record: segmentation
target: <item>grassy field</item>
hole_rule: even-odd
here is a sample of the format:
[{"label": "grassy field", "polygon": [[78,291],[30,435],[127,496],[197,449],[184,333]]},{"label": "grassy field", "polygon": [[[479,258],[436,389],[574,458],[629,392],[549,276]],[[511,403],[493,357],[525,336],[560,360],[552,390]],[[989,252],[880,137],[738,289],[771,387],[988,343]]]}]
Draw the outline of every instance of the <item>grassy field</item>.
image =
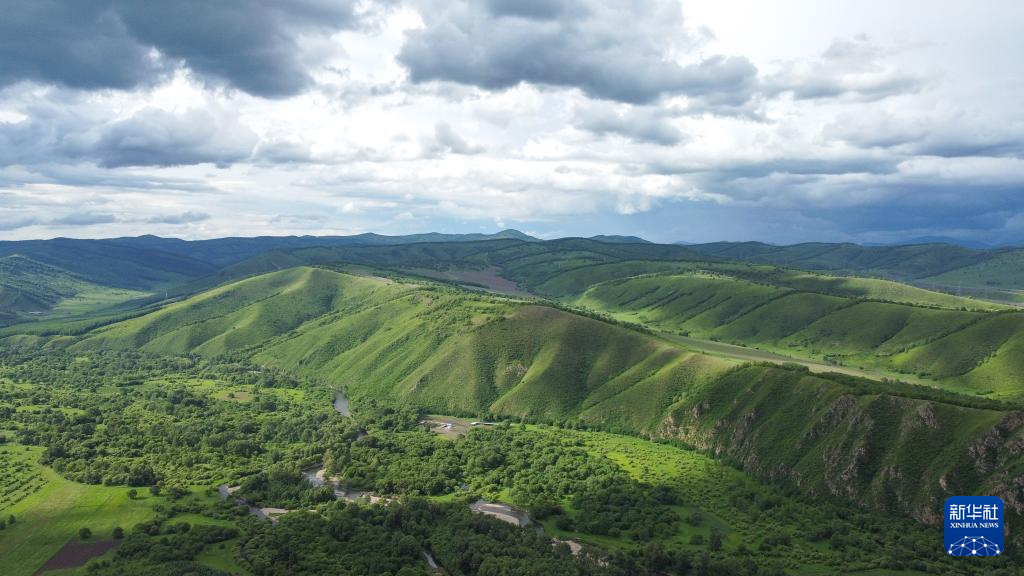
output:
[{"label": "grassy field", "polygon": [[986,287],[1020,289],[1024,289],[1024,250],[1017,249],[1002,252],[976,263],[939,274],[925,277],[920,280],[925,283],[949,286]]},{"label": "grassy field", "polygon": [[0,447],[0,458],[8,465],[15,463],[28,466],[34,487],[30,495],[14,503],[0,506],[0,517],[16,516],[17,523],[0,532],[0,558],[4,559],[4,574],[12,576],[30,576],[70,539],[77,538],[79,529],[83,527],[91,528],[95,540],[110,539],[113,528],[117,525],[127,529],[156,515],[152,507],[164,500],[146,493],[133,500],[128,497],[128,488],[87,485],[65,480],[50,469],[36,464],[42,449],[10,444]]},{"label": "grassy field", "polygon": [[[925,382],[962,393],[978,394],[1014,401],[1024,401],[1024,367],[1018,360],[1024,334],[1024,314],[989,307],[967,310],[942,305],[944,294],[916,305],[833,295],[843,290],[830,288],[829,293],[800,291],[795,286],[806,286],[806,278],[785,287],[780,284],[762,284],[734,276],[691,271],[685,274],[649,275],[608,281],[594,286],[572,301],[575,305],[609,314],[616,318],[684,336],[759,348],[763,351],[847,367],[865,376],[894,377],[914,382]],[[891,282],[837,279],[844,286]],[[912,295],[914,289],[901,286],[900,290]]]},{"label": "grassy field", "polygon": [[77,293],[73,297],[63,300],[56,304],[48,314],[42,316],[41,319],[52,319],[85,315],[101,309],[152,295],[152,293],[125,289],[91,286]]}]

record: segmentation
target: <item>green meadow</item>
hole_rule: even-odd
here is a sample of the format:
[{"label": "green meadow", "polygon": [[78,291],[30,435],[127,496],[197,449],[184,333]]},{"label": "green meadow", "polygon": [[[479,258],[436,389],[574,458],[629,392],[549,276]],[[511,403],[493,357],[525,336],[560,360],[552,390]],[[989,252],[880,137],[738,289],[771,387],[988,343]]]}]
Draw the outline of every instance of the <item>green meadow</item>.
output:
[{"label": "green meadow", "polygon": [[[42,450],[37,447],[25,447],[15,444],[0,445],[0,459],[5,467],[16,465],[28,465],[31,493],[11,504],[0,505],[0,516],[5,519],[14,514],[16,522],[0,532],[0,558],[4,559],[4,573],[13,576],[30,576],[69,540],[77,539],[79,530],[84,527],[90,528],[95,540],[109,540],[116,525],[128,530],[135,524],[156,516],[153,507],[164,500],[141,491],[136,500],[128,497],[128,487],[113,487],[81,484],[64,479],[50,468],[38,465],[38,460]],[[9,493],[5,487],[5,499]]]}]

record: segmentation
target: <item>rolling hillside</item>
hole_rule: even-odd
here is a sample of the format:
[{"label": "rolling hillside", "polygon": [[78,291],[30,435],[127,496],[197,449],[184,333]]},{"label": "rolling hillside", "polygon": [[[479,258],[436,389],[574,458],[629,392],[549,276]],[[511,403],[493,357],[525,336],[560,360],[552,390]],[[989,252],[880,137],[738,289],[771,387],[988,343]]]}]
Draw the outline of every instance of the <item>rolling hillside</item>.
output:
[{"label": "rolling hillside", "polygon": [[[81,352],[110,347],[167,353],[240,354],[347,391],[355,404],[370,400],[412,405],[434,412],[474,415],[496,414],[545,421],[576,421],[606,428],[680,439],[734,462],[753,474],[812,493],[850,499],[870,508],[899,511],[933,524],[936,502],[953,493],[996,493],[1019,514],[1024,511],[1021,450],[1024,416],[993,403],[923,388],[830,375],[812,375],[798,368],[747,364],[689,351],[660,338],[549,307],[428,285],[301,267],[254,277],[217,288],[145,315],[96,330],[79,338],[54,338],[47,344]],[[799,305],[786,304],[774,324],[785,326],[797,308],[823,315],[849,309],[835,296],[793,293],[748,283],[742,291],[724,298],[722,285],[700,286],[708,279],[682,278],[693,285],[677,292],[703,294],[702,321],[738,316],[766,294],[771,302],[800,297]],[[785,330],[746,322],[729,329],[777,339]],[[637,292],[647,299],[665,299],[645,289]],[[660,305],[669,311],[681,303]]]},{"label": "rolling hillside", "polygon": [[[725,274],[691,273],[634,277],[600,283],[586,290],[573,303],[656,328],[698,337],[836,361],[855,366],[865,365],[935,381],[953,390],[1018,401],[1024,400],[1024,366],[1018,360],[1024,337],[1024,314],[1011,311],[974,310],[940,307],[941,294],[928,306],[842,296],[754,282]],[[789,285],[808,287],[805,277]]]},{"label": "rolling hillside", "polygon": [[780,265],[811,270],[839,272],[856,275],[879,276],[902,281],[919,281],[925,284],[953,289],[964,286],[1006,288],[1020,290],[1024,289],[1024,249],[1014,248],[978,249],[942,243],[883,246],[864,246],[853,244],[810,243],[787,246],[776,246],[755,242],[720,242],[687,246],[692,250],[706,256],[722,259]]},{"label": "rolling hillside", "polygon": [[53,266],[20,255],[0,256],[0,326],[28,320],[65,316],[146,296],[144,292],[102,286],[85,281]]},{"label": "rolling hillside", "polygon": [[139,247],[122,245],[110,240],[82,240],[59,238],[50,240],[37,240],[13,242],[0,242],[0,257],[17,254],[58,269],[64,273],[97,285],[137,290],[163,289],[214,272],[217,267],[206,262],[162,251]]}]

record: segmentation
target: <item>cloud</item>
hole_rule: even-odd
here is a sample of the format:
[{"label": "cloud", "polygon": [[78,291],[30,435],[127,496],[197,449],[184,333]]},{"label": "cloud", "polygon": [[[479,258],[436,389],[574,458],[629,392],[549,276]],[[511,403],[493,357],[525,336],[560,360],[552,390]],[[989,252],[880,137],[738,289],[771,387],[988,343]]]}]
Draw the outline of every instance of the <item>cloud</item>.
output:
[{"label": "cloud", "polygon": [[301,163],[311,162],[313,158],[309,145],[303,142],[292,139],[280,138],[281,139],[265,140],[260,142],[253,154],[253,160],[261,164],[267,165]]},{"label": "cloud", "polygon": [[239,123],[236,118],[228,114],[214,114],[205,110],[192,110],[179,114],[157,109],[144,109],[124,120],[117,121],[103,129],[96,143],[86,153],[98,160],[100,165],[106,167],[145,166],[172,166],[211,163],[223,167],[251,156],[258,139],[253,132]]},{"label": "cloud", "polygon": [[116,222],[117,218],[113,214],[105,213],[73,213],[66,216],[53,219],[47,223],[62,226],[86,226],[98,224],[106,224]]},{"label": "cloud", "polygon": [[66,94],[58,90],[52,90],[45,96],[35,95],[25,108],[26,118],[20,122],[0,123],[0,166],[45,164],[59,161],[70,162],[91,161],[104,168],[139,166],[165,167],[211,163],[221,167],[250,158],[258,141],[257,134],[239,122],[237,115],[220,107],[213,101],[207,101],[204,107],[175,112],[153,107],[145,107],[126,117],[118,117],[115,112],[96,105],[93,99],[83,96]]},{"label": "cloud", "polygon": [[578,88],[591,97],[635,103],[650,103],[665,95],[683,95],[697,98],[726,96],[729,102],[749,100],[756,83],[757,70],[747,58],[715,55],[685,65],[677,61],[678,51],[693,50],[695,40],[686,34],[678,4],[664,0],[648,0],[628,4],[567,2],[549,8],[536,1],[518,5],[508,0],[474,1],[436,4],[424,11],[425,28],[410,31],[398,58],[408,69],[413,82],[447,81],[495,90],[505,89],[524,82],[553,87]]},{"label": "cloud", "polygon": [[16,217],[12,218],[6,217],[0,217],[0,231],[10,231],[45,223],[46,222],[35,217]]},{"label": "cloud", "polygon": [[25,80],[85,89],[111,88],[128,89],[158,82],[180,63],[207,81],[228,85],[255,95],[272,98],[296,95],[312,82],[301,56],[299,42],[303,34],[326,33],[354,27],[359,23],[355,0],[292,0],[286,3],[269,0],[181,0],[173,2],[143,2],[130,0],[8,0],[2,3],[4,16],[0,22],[0,86]]},{"label": "cloud", "polygon": [[685,135],[671,123],[671,114],[662,109],[646,107],[627,107],[598,104],[580,106],[576,111],[574,121],[577,127],[600,136],[617,135],[639,142],[670,146],[685,141]]},{"label": "cloud", "polygon": [[843,97],[866,101],[875,101],[898,95],[917,92],[924,86],[925,80],[919,76],[905,72],[882,60],[888,53],[865,36],[859,36],[852,39],[838,39],[815,60],[786,62],[780,71],[763,78],[764,92],[769,95],[788,94],[798,100],[837,98]]},{"label": "cloud", "polygon": [[172,224],[177,225],[195,223],[211,219],[210,214],[204,212],[190,211],[180,213],[174,214],[167,214],[154,216],[144,219],[144,222],[150,224]]},{"label": "cloud", "polygon": [[467,155],[471,155],[480,153],[485,151],[482,147],[470,144],[453,129],[450,124],[443,122],[435,124],[434,138],[433,142],[428,146],[428,152],[432,154],[440,154],[449,153]]},{"label": "cloud", "polygon": [[839,141],[862,148],[878,148],[909,156],[918,155],[952,158],[977,156],[1004,157],[1024,157],[1024,121],[994,114],[990,111],[973,111],[946,108],[942,110],[925,112],[909,111],[898,115],[884,110],[870,110],[855,115],[847,113],[839,115],[836,120],[823,128],[822,135],[826,140]]}]

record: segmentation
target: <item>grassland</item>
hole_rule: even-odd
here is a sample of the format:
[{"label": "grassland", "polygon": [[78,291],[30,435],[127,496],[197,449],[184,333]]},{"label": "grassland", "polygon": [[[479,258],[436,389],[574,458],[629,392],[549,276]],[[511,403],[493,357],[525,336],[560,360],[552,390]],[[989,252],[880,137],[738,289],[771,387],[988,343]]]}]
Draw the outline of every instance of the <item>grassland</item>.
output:
[{"label": "grassland", "polygon": [[1024,250],[1017,249],[1001,251],[976,263],[946,272],[921,278],[922,283],[939,284],[953,287],[960,286],[976,287],[980,286],[1015,289],[1024,289]]},{"label": "grassland", "polygon": [[3,560],[4,573],[13,576],[27,576],[32,574],[70,539],[77,538],[79,529],[86,526],[91,529],[95,539],[109,539],[115,525],[128,529],[136,523],[145,521],[155,516],[154,506],[164,500],[144,493],[134,500],[128,497],[128,488],[87,485],[68,481],[50,469],[37,464],[42,448],[9,444],[0,447],[0,458],[10,465],[26,466],[31,471],[32,493],[11,504],[0,506],[0,517],[15,515],[17,522],[0,532],[0,556]]},{"label": "grassland", "polygon": [[[1024,388],[1019,384],[1024,378],[1018,358],[1024,336],[1024,314],[984,303],[967,310],[967,300],[928,292],[919,297],[915,288],[875,280],[839,279],[825,290],[822,277],[783,272],[777,282],[765,283],[766,274],[739,271],[732,275],[702,271],[648,275],[611,280],[596,284],[571,301],[576,305],[667,332],[706,340],[721,341],[858,369],[861,373],[930,383],[955,391],[1015,401],[1024,400]],[[914,300],[915,304],[872,298],[884,295],[895,297],[891,290],[898,290],[904,300]],[[851,294],[861,289],[862,296],[839,296],[845,291]]]}]

